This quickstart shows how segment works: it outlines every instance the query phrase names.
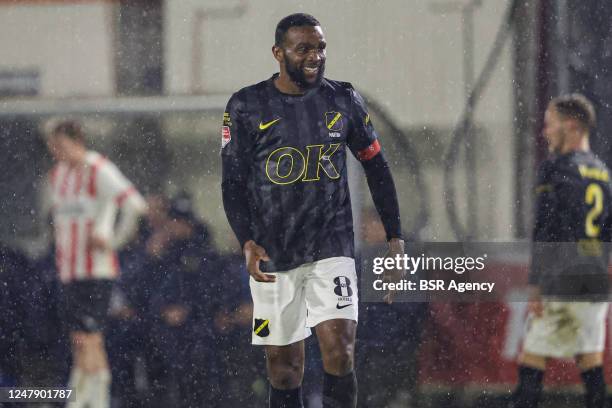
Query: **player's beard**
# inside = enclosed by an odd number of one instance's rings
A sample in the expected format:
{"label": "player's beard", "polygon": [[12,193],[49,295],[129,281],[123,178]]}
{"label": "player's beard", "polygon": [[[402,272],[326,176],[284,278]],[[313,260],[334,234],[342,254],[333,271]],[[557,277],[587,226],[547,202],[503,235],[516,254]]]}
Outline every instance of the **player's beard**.
{"label": "player's beard", "polygon": [[309,82],[306,78],[304,71],[305,62],[300,65],[294,65],[290,63],[288,58],[285,57],[285,69],[291,80],[293,82],[302,90],[306,90],[315,88],[319,86],[322,80],[324,74],[325,66],[325,62],[323,61],[320,63],[316,78],[314,82]]}

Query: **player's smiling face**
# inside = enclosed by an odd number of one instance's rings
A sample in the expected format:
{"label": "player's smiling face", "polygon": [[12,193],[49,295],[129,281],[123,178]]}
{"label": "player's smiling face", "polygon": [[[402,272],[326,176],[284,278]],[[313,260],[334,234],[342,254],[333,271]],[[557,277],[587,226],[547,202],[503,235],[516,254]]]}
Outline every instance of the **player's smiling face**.
{"label": "player's smiling face", "polygon": [[275,54],[281,65],[281,74],[285,73],[296,86],[303,90],[313,88],[319,85],[323,77],[325,67],[326,53],[326,42],[322,30],[320,26],[301,26],[297,27],[292,27],[286,32],[283,45]]}

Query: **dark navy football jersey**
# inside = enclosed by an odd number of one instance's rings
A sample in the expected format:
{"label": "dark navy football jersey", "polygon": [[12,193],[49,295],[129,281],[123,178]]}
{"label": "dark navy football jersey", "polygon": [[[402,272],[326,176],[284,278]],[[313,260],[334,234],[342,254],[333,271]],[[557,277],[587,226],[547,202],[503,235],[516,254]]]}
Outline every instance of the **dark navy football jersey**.
{"label": "dark navy football jersey", "polygon": [[541,286],[544,294],[580,294],[580,284],[575,278],[579,276],[598,275],[603,279],[595,281],[600,288],[590,288],[591,293],[596,289],[607,291],[607,270],[612,227],[612,192],[609,179],[609,170],[593,153],[578,151],[552,158],[542,163],[538,172],[533,238],[534,248],[530,281]]}
{"label": "dark navy football jersey", "polygon": [[276,74],[268,80],[242,89],[231,97],[224,115],[222,151],[223,180],[240,180],[246,182],[252,239],[266,250],[272,260],[261,264],[262,271],[285,271],[305,263],[336,256],[353,257],[354,249],[353,225],[347,174],[347,147],[359,160],[368,160],[380,152],[380,148],[375,131],[362,98],[349,83],[323,79],[321,85],[303,95],[289,95],[281,93],[274,85]]}

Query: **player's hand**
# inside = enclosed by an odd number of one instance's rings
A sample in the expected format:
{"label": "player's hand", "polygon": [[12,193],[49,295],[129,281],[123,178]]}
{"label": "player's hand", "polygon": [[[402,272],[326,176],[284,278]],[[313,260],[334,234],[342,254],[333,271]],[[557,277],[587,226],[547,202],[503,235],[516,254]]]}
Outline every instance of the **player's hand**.
{"label": "player's hand", "polygon": [[92,235],[88,237],[88,247],[93,250],[95,250],[106,251],[111,249],[109,244],[108,241],[96,235],[92,234]]}
{"label": "player's hand", "polygon": [[[406,274],[406,270],[403,268],[395,268],[387,269],[385,270],[383,276],[383,282],[396,283],[400,281],[404,278]],[[398,238],[394,238],[389,241],[389,249],[385,257],[395,259],[397,255],[404,256],[404,241]],[[395,295],[395,291],[389,290],[387,294],[382,298],[387,304],[391,304]]]}
{"label": "player's hand", "polygon": [[537,317],[541,317],[543,313],[543,304],[542,302],[539,288],[535,286],[529,286],[529,292],[528,311],[532,314]]}
{"label": "player's hand", "polygon": [[244,245],[243,251],[245,256],[247,270],[254,280],[260,282],[276,282],[276,276],[264,273],[259,269],[260,261],[269,261],[270,259],[264,248],[256,244],[253,240],[249,240]]}

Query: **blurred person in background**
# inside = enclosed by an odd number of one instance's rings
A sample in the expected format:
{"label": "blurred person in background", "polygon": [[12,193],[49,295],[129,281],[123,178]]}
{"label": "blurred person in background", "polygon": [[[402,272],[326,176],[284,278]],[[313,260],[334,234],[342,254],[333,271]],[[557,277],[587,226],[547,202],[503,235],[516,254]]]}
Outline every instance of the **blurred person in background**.
{"label": "blurred person in background", "polygon": [[30,380],[39,379],[32,375],[32,371],[38,371],[39,367],[33,360],[31,346],[37,345],[37,339],[29,335],[27,326],[33,323],[29,318],[28,305],[32,300],[33,293],[29,288],[30,284],[34,284],[33,277],[38,279],[38,276],[33,276],[35,271],[24,254],[0,242],[0,281],[2,285],[2,291],[0,297],[0,354],[0,378],[3,386],[16,385],[29,386],[33,384]]}
{"label": "blurred person in background", "polygon": [[218,334],[216,338],[216,349],[221,361],[220,371],[223,387],[222,406],[260,407],[266,404],[267,390],[266,379],[263,373],[265,369],[265,362],[261,355],[250,347],[250,341],[244,336],[244,332],[249,332],[252,322],[252,302],[250,297],[249,284],[243,257],[230,254],[221,257],[219,273],[222,277],[219,281],[221,292],[218,299],[220,306],[215,315],[215,327]]}
{"label": "blurred person in background", "polygon": [[182,192],[172,200],[168,212],[168,219],[164,228],[169,236],[169,241],[164,251],[157,260],[160,269],[163,273],[159,288],[151,299],[151,310],[155,317],[152,334],[164,361],[164,365],[169,374],[167,380],[168,394],[172,394],[172,387],[175,387],[176,398],[170,406],[183,407],[216,407],[221,398],[219,379],[219,361],[220,355],[214,347],[218,333],[215,329],[215,316],[220,307],[220,290],[217,282],[220,278],[219,257],[211,242],[208,228],[195,216],[190,196]]}
{"label": "blurred person in background", "polygon": [[120,275],[116,251],[128,242],[137,228],[139,218],[146,210],[146,203],[134,187],[113,163],[98,153],[87,149],[85,145],[85,135],[79,122],[72,120],[49,121],[46,130],[46,144],[56,163],[49,175],[49,187],[57,269],[62,285],[62,316],[69,328],[72,346],[73,361],[68,385],[76,393],[76,401],[69,403],[69,407],[108,408],[110,403],[109,389],[111,380],[103,336],[113,281]]}
{"label": "blurred person in background", "polygon": [[[225,212],[245,256],[254,306],[252,344],[265,347],[270,385],[269,407],[302,407],[302,384],[305,354],[304,339],[315,329],[323,361],[323,407],[355,407],[357,399],[357,382],[354,367],[354,350],[358,316],[357,278],[354,259],[354,240],[346,161],[348,150],[361,162],[377,209],[385,227],[390,256],[403,254],[399,208],[394,182],[363,99],[350,83],[325,79],[326,41],[320,24],[312,15],[297,13],[283,18],[277,25],[272,53],[281,71],[266,80],[234,93],[227,105],[222,124],[222,193]],[[398,268],[385,271],[385,280],[400,280],[405,272]]]}
{"label": "blurred person in background", "polygon": [[[357,334],[357,345],[358,357],[356,361],[357,371],[363,373],[376,373],[376,375],[364,375],[360,377],[359,398],[359,407],[384,407],[395,406],[408,407],[417,406],[418,354],[422,331],[424,327],[428,309],[427,303],[413,302],[396,302],[391,304],[368,302],[361,305],[361,320]],[[385,230],[374,208],[365,208],[361,215],[361,235],[362,241],[357,254],[358,270],[362,273],[371,273],[363,269],[364,263],[382,255],[386,249],[384,245]]]}
{"label": "blurred person in background", "polygon": [[151,194],[146,196],[148,211],[140,225],[137,237],[119,252],[122,273],[112,290],[109,325],[107,340],[108,352],[113,378],[112,393],[115,406],[122,408],[151,407],[163,399],[166,389],[164,382],[167,376],[164,370],[161,353],[151,335],[154,317],[150,309],[151,298],[158,291],[165,272],[158,261],[165,252],[170,240],[170,235],[166,227],[168,220],[168,200],[163,194]]}
{"label": "blurred person in background", "polygon": [[609,283],[608,270],[610,242],[612,237],[612,193],[608,168],[590,151],[589,134],[596,122],[594,106],[583,95],[571,94],[552,99],[546,111],[544,122],[544,135],[549,145],[550,157],[541,164],[537,177],[532,260],[529,276],[530,292],[528,327],[519,361],[518,383],[511,406],[515,408],[534,408],[538,406],[547,362],[550,358],[574,358],[581,372],[581,377],[586,389],[585,402],[587,408],[600,408],[605,406],[606,390],[603,367],[603,355],[608,307]]}

